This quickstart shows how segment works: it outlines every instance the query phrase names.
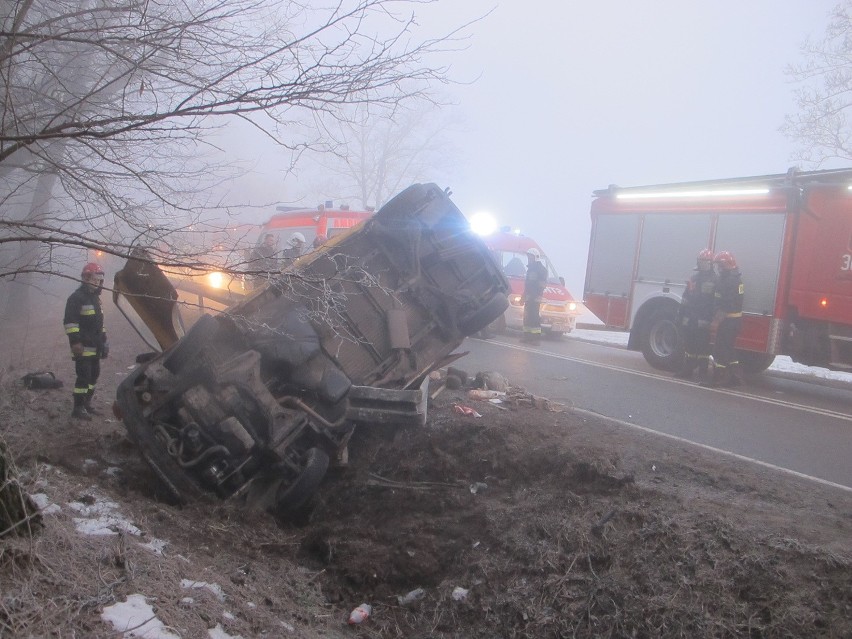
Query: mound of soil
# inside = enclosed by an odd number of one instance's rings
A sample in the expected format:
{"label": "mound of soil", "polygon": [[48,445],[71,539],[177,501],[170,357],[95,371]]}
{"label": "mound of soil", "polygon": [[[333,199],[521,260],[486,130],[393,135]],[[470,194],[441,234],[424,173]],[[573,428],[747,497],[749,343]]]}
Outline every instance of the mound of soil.
{"label": "mound of soil", "polygon": [[[464,389],[442,391],[431,401],[428,424],[421,428],[359,427],[351,441],[347,466],[332,468],[315,499],[296,521],[281,523],[229,503],[201,504],[179,509],[163,501],[165,495],[116,420],[107,415],[88,424],[68,420],[73,375],[62,333],[51,324],[57,336],[39,340],[29,370],[53,370],[66,380],[64,390],[25,390],[18,380],[26,370],[6,370],[0,382],[0,434],[17,462],[18,480],[32,493],[44,493],[60,510],[43,516],[44,529],[30,540],[0,538],[0,636],[116,636],[99,616],[105,606],[141,592],[173,633],[198,638],[219,623],[233,636],[360,637],[742,637],[852,637],[852,495],[638,432],[535,398],[515,386],[501,405],[469,399]],[[101,377],[100,405],[106,412],[115,387],[143,347],[115,318],[110,325],[112,353]],[[138,532],[113,522],[114,536],[80,534],[79,511],[97,503],[111,503]],[[360,626],[346,626],[350,609],[363,602],[372,605],[372,616]],[[186,592],[185,582],[218,584],[222,596]],[[473,407],[482,417],[461,414],[456,406]],[[166,542],[160,553],[150,551],[154,538]]]}

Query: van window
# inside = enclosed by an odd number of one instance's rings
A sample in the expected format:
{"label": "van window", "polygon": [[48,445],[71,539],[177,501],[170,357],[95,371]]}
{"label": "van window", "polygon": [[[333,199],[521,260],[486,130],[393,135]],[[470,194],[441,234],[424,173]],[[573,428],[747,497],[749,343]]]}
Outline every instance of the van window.
{"label": "van window", "polygon": [[[505,276],[515,278],[525,278],[527,269],[528,258],[525,252],[501,251],[493,251],[495,259],[501,267]],[[559,283],[559,278],[548,258],[542,254],[542,260],[547,269],[548,275],[548,283],[554,284]]]}

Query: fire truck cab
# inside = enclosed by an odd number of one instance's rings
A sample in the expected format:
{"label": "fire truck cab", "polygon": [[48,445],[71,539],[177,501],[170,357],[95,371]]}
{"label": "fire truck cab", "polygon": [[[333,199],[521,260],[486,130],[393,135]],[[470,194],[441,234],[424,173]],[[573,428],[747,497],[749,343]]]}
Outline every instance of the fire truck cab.
{"label": "fire truck cab", "polygon": [[331,201],[314,209],[292,208],[283,207],[265,223],[261,227],[261,231],[256,243],[260,245],[267,234],[272,234],[275,239],[275,246],[282,250],[287,248],[287,243],[294,233],[299,232],[305,237],[307,248],[311,248],[318,237],[329,239],[367,219],[373,215],[373,211],[358,211],[350,210],[346,204],[336,208]]}
{"label": "fire truck cab", "polygon": [[743,321],[737,344],[741,363],[747,372],[759,372],[769,366],[777,354],[788,355],[796,362],[842,371],[852,369],[852,169],[804,172],[792,169],[785,174],[627,188],[613,186],[595,193],[591,208],[592,228],[583,303],[608,326],[631,331],[627,347],[642,351],[647,361],[658,369],[675,370],[682,356],[675,317],[681,297],[700,250],[731,251],[739,264],[745,289]]}

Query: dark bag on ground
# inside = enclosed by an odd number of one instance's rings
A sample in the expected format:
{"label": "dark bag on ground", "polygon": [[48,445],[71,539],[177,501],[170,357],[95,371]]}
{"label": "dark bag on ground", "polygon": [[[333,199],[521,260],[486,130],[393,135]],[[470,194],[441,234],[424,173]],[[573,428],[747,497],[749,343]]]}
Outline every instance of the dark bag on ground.
{"label": "dark bag on ground", "polygon": [[55,389],[63,386],[63,382],[55,378],[54,372],[43,371],[30,373],[22,377],[22,381],[25,388],[32,389]]}

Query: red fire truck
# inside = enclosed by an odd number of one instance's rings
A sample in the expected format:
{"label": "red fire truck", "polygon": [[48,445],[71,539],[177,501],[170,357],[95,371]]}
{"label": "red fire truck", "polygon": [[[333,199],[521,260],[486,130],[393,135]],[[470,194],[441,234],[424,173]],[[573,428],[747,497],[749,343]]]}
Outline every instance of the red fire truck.
{"label": "red fire truck", "polygon": [[754,373],[766,369],[777,355],[787,355],[799,363],[852,372],[852,169],[801,172],[792,168],[786,174],[625,188],[614,186],[595,192],[591,210],[592,227],[583,303],[609,327],[630,330],[628,348],[641,351],[655,369],[675,370],[682,356],[675,321],[676,310],[700,249],[732,252],[741,268],[745,290],[743,323],[737,344],[745,371]]}
{"label": "red fire truck", "polygon": [[261,233],[257,240],[258,244],[262,242],[265,235],[270,233],[275,236],[277,245],[282,249],[287,248],[287,242],[293,233],[300,232],[305,237],[307,246],[311,247],[316,237],[321,236],[330,239],[341,232],[354,226],[373,215],[373,211],[358,211],[350,210],[346,204],[335,209],[330,201],[313,209],[282,209],[261,226]]}

